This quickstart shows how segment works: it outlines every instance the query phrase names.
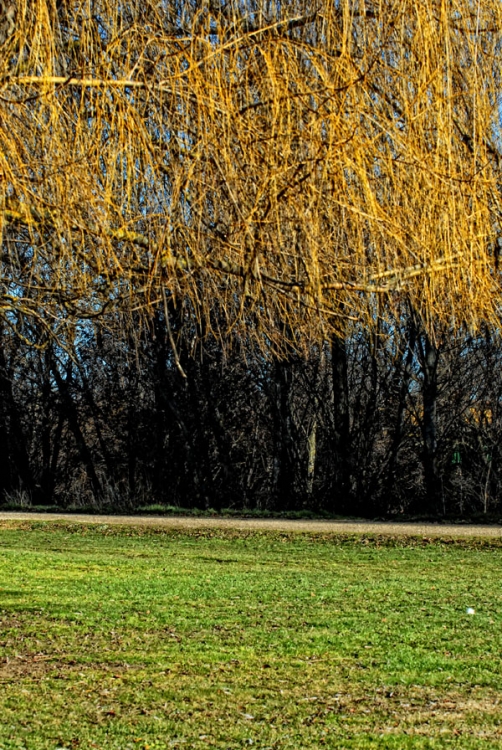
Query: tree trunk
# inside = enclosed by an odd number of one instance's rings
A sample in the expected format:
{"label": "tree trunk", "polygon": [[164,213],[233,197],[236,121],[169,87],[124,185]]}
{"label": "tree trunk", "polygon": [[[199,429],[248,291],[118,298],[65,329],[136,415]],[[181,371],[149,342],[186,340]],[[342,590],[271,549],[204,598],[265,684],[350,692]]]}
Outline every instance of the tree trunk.
{"label": "tree trunk", "polygon": [[15,400],[11,378],[8,371],[7,361],[3,347],[0,340],[0,394],[1,406],[0,415],[2,422],[0,426],[0,445],[2,452],[2,463],[0,485],[0,500],[8,491],[17,490],[26,492],[30,501],[34,498],[35,490],[35,482],[32,468],[26,445],[26,440],[23,430],[21,415]]}
{"label": "tree trunk", "polygon": [[308,434],[307,443],[308,458],[307,461],[307,496],[310,502],[313,496],[315,474],[315,470],[317,450],[317,417],[314,417]]}
{"label": "tree trunk", "polygon": [[428,334],[424,332],[419,341],[419,345],[422,363],[423,379],[423,387],[422,396],[423,410],[422,427],[423,445],[422,458],[428,510],[434,513],[442,512],[442,488],[437,463],[437,410],[439,349],[432,341]]}
{"label": "tree trunk", "polygon": [[99,501],[102,497],[102,488],[96,472],[92,455],[80,426],[78,412],[69,388],[69,381],[71,378],[71,363],[67,366],[66,378],[62,377],[56,362],[52,361],[51,367],[62,401],[66,418],[69,426],[74,436],[77,447],[82,461],[94,496]]}
{"label": "tree trunk", "polygon": [[389,453],[384,493],[387,504],[387,510],[391,510],[390,506],[396,483],[396,468],[398,455],[400,450],[404,434],[404,425],[406,405],[407,401],[412,373],[412,368],[416,342],[416,328],[414,320],[410,317],[408,325],[408,332],[406,344],[406,352],[403,364],[399,371],[400,383],[397,410]]}
{"label": "tree trunk", "polygon": [[274,400],[273,410],[274,416],[274,445],[272,479],[272,485],[275,510],[281,510],[292,509],[295,502],[294,494],[296,473],[293,428],[290,401],[292,384],[292,371],[291,362],[287,361],[277,361],[274,370],[274,380],[273,384]]}
{"label": "tree trunk", "polygon": [[332,444],[332,480],[331,501],[329,509],[332,512],[345,512],[351,509],[353,499],[351,487],[351,444],[349,390],[346,342],[342,337],[333,336],[331,340],[333,417]]}

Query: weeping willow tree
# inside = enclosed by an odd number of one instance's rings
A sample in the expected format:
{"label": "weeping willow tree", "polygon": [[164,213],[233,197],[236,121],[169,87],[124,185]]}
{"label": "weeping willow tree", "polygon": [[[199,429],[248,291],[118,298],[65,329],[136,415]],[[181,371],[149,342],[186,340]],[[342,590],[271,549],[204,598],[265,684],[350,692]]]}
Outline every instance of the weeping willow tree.
{"label": "weeping willow tree", "polygon": [[76,320],[96,316],[113,305],[147,316],[159,306],[177,307],[179,319],[197,320],[199,332],[225,336],[231,331],[276,350],[288,339],[296,345],[338,332],[354,319],[369,325],[406,299],[427,324],[437,320],[476,328],[482,320],[498,324],[500,285],[498,255],[502,209],[500,127],[502,4],[497,0],[258,0],[160,0],[17,0],[0,7],[0,123],[1,309],[5,321],[23,334],[23,321],[34,321],[35,344]]}

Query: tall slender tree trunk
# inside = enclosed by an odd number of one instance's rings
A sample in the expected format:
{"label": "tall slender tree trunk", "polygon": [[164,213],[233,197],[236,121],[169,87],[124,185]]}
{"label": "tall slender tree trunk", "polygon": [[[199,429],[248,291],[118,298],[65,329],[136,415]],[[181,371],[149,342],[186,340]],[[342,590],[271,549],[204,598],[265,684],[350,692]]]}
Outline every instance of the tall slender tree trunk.
{"label": "tall slender tree trunk", "polygon": [[441,511],[442,503],[441,480],[438,472],[437,459],[437,411],[439,349],[425,332],[421,338],[423,378],[423,421],[422,425],[423,441],[423,460],[424,474],[428,505],[431,511],[436,513]]}
{"label": "tall slender tree trunk", "polygon": [[34,502],[51,503],[53,499],[55,484],[55,476],[53,472],[54,454],[56,457],[56,465],[59,454],[63,420],[59,410],[56,430],[53,429],[56,416],[56,411],[52,394],[51,377],[51,361],[53,357],[51,346],[48,346],[41,356],[40,363],[41,393],[41,417],[40,432],[41,454],[41,470],[39,483]]}
{"label": "tall slender tree trunk", "polygon": [[307,442],[307,496],[309,501],[311,501],[313,497],[315,475],[315,471],[317,451],[317,416],[314,416],[308,433]]}
{"label": "tall slender tree trunk", "polygon": [[13,480],[11,462],[11,450],[9,430],[9,408],[10,386],[7,374],[4,370],[5,364],[3,353],[0,350],[0,454],[1,458],[0,475],[0,502],[5,498],[5,494],[13,488],[14,481]]}
{"label": "tall slender tree trunk", "polygon": [[339,336],[333,336],[331,340],[333,419],[332,442],[332,480],[331,501],[329,510],[337,512],[350,510],[353,501],[351,486],[351,446],[348,372],[346,340]]}
{"label": "tall slender tree trunk", "polygon": [[296,474],[294,440],[291,407],[292,371],[291,363],[287,360],[276,362],[274,370],[274,380],[273,384],[274,396],[273,412],[274,416],[274,445],[272,479],[272,484],[275,509],[280,510],[291,509],[294,505],[295,480]]}
{"label": "tall slender tree trunk", "polygon": [[0,426],[0,447],[2,451],[1,458],[2,463],[1,468],[0,490],[3,496],[7,491],[18,490],[25,491],[31,500],[34,496],[36,487],[31,463],[26,444],[26,439],[23,429],[21,415],[15,400],[11,378],[8,370],[7,361],[0,336],[0,396],[1,404],[0,415],[2,422]]}
{"label": "tall slender tree trunk", "polygon": [[416,325],[411,315],[408,324],[406,347],[406,351],[403,364],[399,371],[400,382],[396,418],[395,420],[388,460],[384,494],[387,499],[387,508],[390,509],[390,505],[396,483],[396,471],[398,455],[403,439],[404,433],[405,413],[412,373],[412,369],[416,342]]}
{"label": "tall slender tree trunk", "polygon": [[66,419],[75,439],[76,444],[90,484],[95,499],[99,501],[103,495],[102,487],[96,472],[93,456],[91,451],[86,441],[80,425],[77,408],[71,394],[69,386],[72,376],[72,372],[71,361],[68,365],[65,377],[63,379],[56,362],[52,361],[51,365],[51,369],[59,391],[63,405]]}
{"label": "tall slender tree trunk", "polygon": [[[229,492],[229,485],[232,481],[231,460],[231,441],[230,436],[225,427],[224,418],[219,408],[211,389],[211,379],[202,373],[199,381],[199,385],[204,395],[207,406],[207,413],[208,423],[211,430],[215,449],[215,460],[221,473],[220,484],[212,489],[210,501],[212,506],[215,510],[220,511],[222,507],[223,501]],[[214,467],[211,473],[214,474]]]}
{"label": "tall slender tree trunk", "polygon": [[[194,360],[190,358],[184,346],[175,352],[172,338],[169,334],[169,329],[180,324],[179,313],[170,300],[166,300],[164,317],[157,315],[154,320],[154,378],[155,418],[152,437],[154,458],[153,487],[156,499],[181,502],[187,507],[207,505],[207,484],[204,480],[207,448],[200,436],[202,426],[200,417],[195,424],[190,421],[190,413],[201,416],[197,389],[198,385],[197,376],[198,368]],[[166,465],[169,458],[173,461],[173,451],[166,452],[166,443],[169,436],[176,446],[174,457],[178,474],[182,480],[181,484],[177,483],[173,486],[166,485]],[[169,359],[174,359],[175,367],[172,363]]]}

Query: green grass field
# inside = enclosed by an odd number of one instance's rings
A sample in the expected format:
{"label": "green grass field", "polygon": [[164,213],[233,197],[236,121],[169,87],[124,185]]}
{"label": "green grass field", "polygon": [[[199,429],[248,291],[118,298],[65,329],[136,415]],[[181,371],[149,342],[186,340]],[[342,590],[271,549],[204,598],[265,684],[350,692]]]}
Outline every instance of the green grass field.
{"label": "green grass field", "polygon": [[1,522],[0,527],[0,749],[83,748],[260,748],[502,748],[501,663],[502,639],[502,545],[498,542],[342,537],[232,531],[182,532],[73,524]]}

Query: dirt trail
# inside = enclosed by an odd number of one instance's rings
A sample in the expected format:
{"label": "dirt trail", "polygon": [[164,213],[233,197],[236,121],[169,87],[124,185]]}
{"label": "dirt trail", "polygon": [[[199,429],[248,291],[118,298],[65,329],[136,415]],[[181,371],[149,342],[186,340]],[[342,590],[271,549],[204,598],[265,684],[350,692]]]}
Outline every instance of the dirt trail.
{"label": "dirt trail", "polygon": [[0,520],[22,521],[27,520],[65,520],[73,522],[104,524],[116,524],[142,526],[151,526],[171,528],[221,528],[271,530],[293,532],[333,533],[338,534],[349,533],[399,535],[414,535],[430,537],[502,537],[502,526],[488,525],[455,525],[424,523],[406,523],[347,521],[258,519],[174,517],[146,516],[116,516],[52,513],[12,512],[2,512],[0,516]]}

